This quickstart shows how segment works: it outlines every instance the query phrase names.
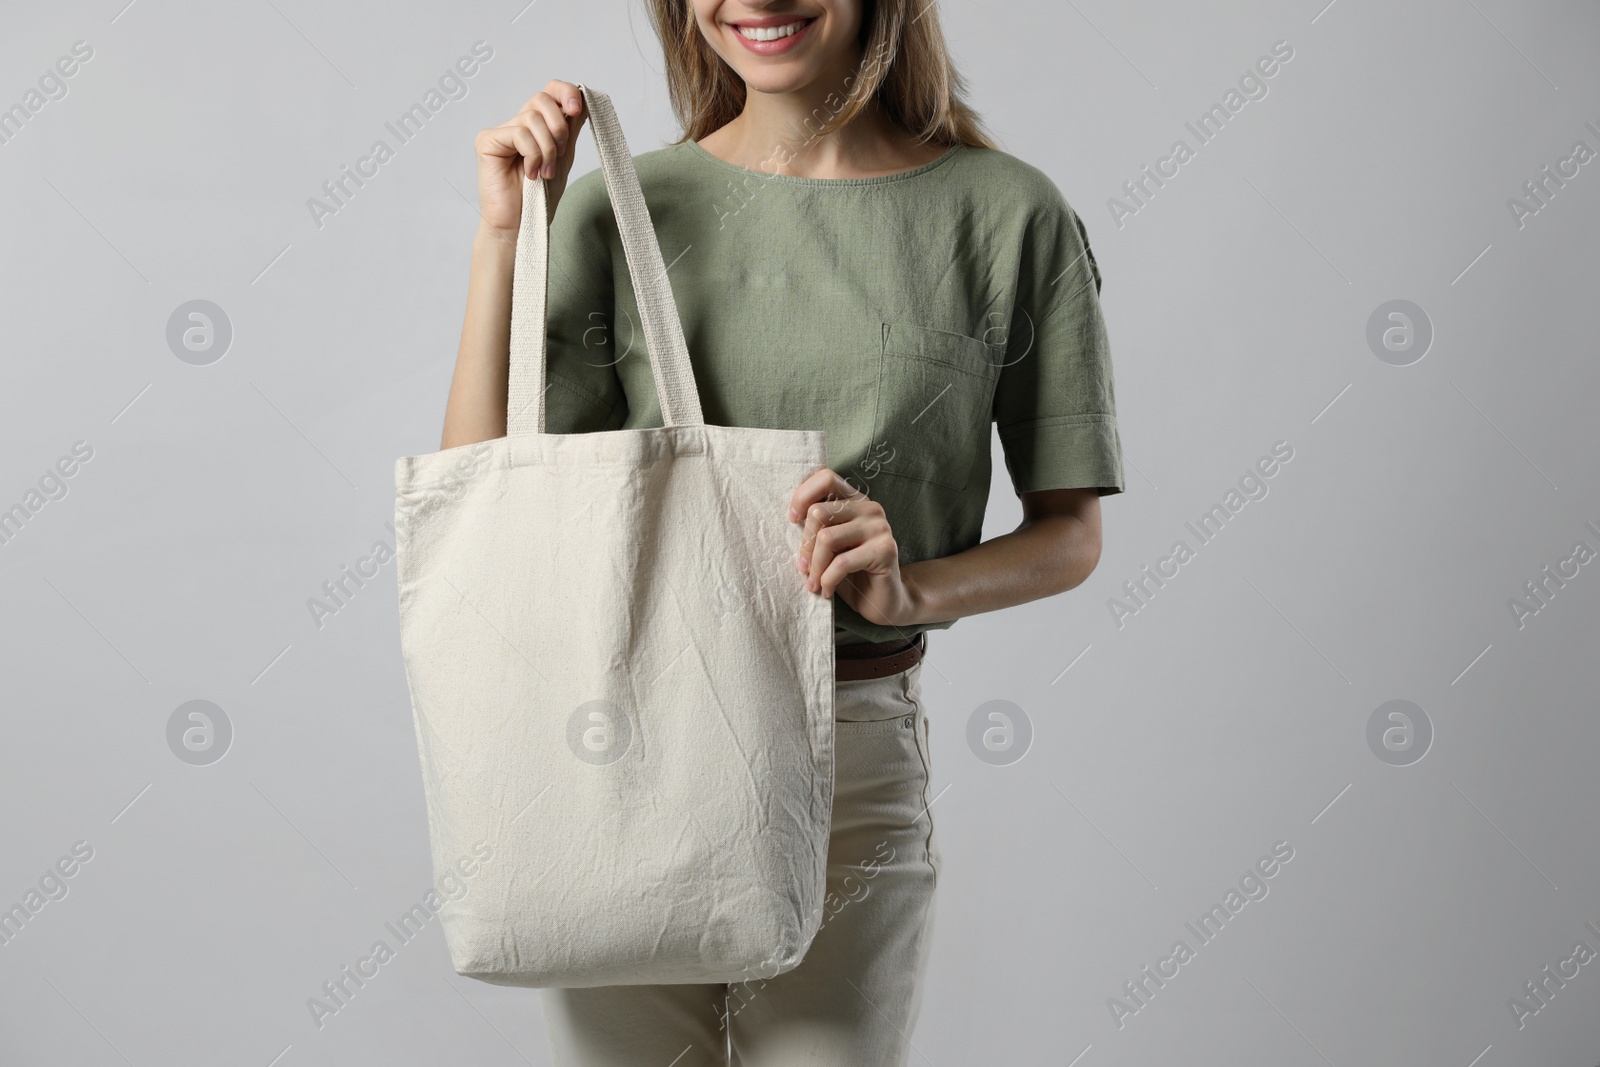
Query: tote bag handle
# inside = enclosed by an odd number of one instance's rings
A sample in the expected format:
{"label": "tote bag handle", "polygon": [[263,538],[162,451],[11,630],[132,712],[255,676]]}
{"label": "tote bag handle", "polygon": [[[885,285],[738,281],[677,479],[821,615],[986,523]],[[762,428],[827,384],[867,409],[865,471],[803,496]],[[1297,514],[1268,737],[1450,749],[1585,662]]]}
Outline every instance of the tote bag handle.
{"label": "tote bag handle", "polygon": [[[639,311],[665,426],[705,424],[687,347],[661,253],[631,157],[609,97],[601,91],[578,84],[587,106],[607,189],[614,210]],[[546,434],[547,322],[549,227],[545,178],[524,178],[522,211],[513,274],[507,414],[507,436]]]}

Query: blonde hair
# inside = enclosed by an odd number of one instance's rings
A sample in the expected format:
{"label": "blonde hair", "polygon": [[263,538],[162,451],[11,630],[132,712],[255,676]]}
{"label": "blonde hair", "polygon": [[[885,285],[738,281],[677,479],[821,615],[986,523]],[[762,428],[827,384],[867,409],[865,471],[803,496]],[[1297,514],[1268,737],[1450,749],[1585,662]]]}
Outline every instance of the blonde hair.
{"label": "blonde hair", "polygon": [[[838,93],[829,93],[826,108],[817,108],[806,122],[808,140],[823,137],[849,123],[875,98],[892,120],[925,142],[997,148],[974,110],[965,101],[966,84],[951,59],[933,0],[863,0],[862,61]],[[699,30],[690,0],[648,0],[649,14],[664,48],[670,102],[684,132],[676,143],[702,138],[736,118],[745,106],[746,88],[742,78],[712,49]]]}

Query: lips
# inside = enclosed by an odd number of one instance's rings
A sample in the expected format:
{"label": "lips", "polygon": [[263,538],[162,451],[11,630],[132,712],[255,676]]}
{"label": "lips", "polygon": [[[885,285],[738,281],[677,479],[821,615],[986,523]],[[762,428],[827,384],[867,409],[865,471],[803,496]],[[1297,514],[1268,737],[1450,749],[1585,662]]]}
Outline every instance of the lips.
{"label": "lips", "polygon": [[770,55],[784,52],[798,45],[805,37],[815,18],[795,16],[768,16],[760,18],[739,20],[728,25],[742,45],[755,54]]}

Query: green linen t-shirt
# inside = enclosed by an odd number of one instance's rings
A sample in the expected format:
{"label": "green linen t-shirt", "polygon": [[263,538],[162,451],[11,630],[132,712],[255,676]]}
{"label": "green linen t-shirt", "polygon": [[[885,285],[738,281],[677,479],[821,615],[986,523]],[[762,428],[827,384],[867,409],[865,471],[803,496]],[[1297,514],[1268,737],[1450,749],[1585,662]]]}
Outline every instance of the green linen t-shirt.
{"label": "green linen t-shirt", "polygon": [[[1000,150],[957,145],[923,166],[882,177],[829,179],[765,173],[726,162],[690,140],[633,157],[660,246],[708,424],[824,431],[830,468],[883,506],[904,564],[957,553],[979,543],[991,483],[990,426],[995,424],[1015,492],[1092,487],[1107,495],[1125,489],[1109,350],[1099,299],[1101,277],[1082,222],[1044,171]],[[597,169],[570,181],[552,220],[549,283],[547,433],[573,433],[663,426],[632,285],[602,173]],[[897,627],[871,624],[835,593],[836,641],[884,641],[952,626],[955,620]]]}

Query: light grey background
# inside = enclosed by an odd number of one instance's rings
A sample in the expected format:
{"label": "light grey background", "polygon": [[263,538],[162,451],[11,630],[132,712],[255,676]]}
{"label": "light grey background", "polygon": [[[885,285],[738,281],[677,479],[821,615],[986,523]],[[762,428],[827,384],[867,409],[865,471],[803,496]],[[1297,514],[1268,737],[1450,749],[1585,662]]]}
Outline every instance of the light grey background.
{"label": "light grey background", "polygon": [[[1047,171],[1086,221],[1102,270],[1129,487],[1106,502],[1103,561],[1078,591],[937,632],[923,677],[933,729],[936,832],[947,862],[914,1064],[1591,1065],[1600,1059],[1600,962],[1591,962],[1520,1029],[1507,1002],[1600,928],[1595,709],[1600,563],[1589,563],[1520,628],[1507,603],[1581,541],[1600,550],[1596,351],[1600,162],[1589,163],[1519,228],[1507,201],[1580,140],[1600,151],[1600,11],[1594,4],[1464,0],[942,5],[953,49],[1003,147]],[[27,1065],[549,1063],[536,995],[455,977],[435,922],[319,1029],[306,1003],[428,890],[421,774],[398,653],[392,564],[318,629],[306,601],[389,535],[394,458],[436,449],[475,228],[472,138],[554,77],[588,81],[613,95],[635,153],[674,137],[655,36],[633,1],[415,4],[99,0],[7,6],[0,21],[0,105],[10,106],[80,39],[94,55],[1,151],[4,388],[0,401],[0,507],[10,508],[80,439],[94,455],[0,552],[3,605],[0,902],[9,907],[80,839],[95,853],[0,954],[0,1062]],[[494,57],[339,213],[316,226],[306,204],[480,39]],[[1107,205],[1281,40],[1295,58],[1120,229]],[[1124,626],[1107,606],[1280,440],[1294,458]],[[226,356],[204,367],[180,361],[166,343],[168,316],[197,298],[219,304],[234,328]],[[215,701],[235,731],[223,760],[193,767],[168,749],[168,718],[190,699]],[[967,747],[968,718],[988,700],[1014,701],[1035,731],[1025,759],[995,767]],[[1395,298],[1420,305],[1435,333],[1424,359],[1393,367],[1368,348],[1368,317]],[[1367,745],[1368,718],[1395,698],[1423,708],[1435,736],[1422,761],[1393,767]],[[1295,854],[1209,945],[1185,930],[1280,840]],[[1182,937],[1196,956],[1119,1028],[1106,1003]],[[1020,513],[997,453],[990,536],[1011,529]],[[597,165],[587,132],[574,174]]]}

